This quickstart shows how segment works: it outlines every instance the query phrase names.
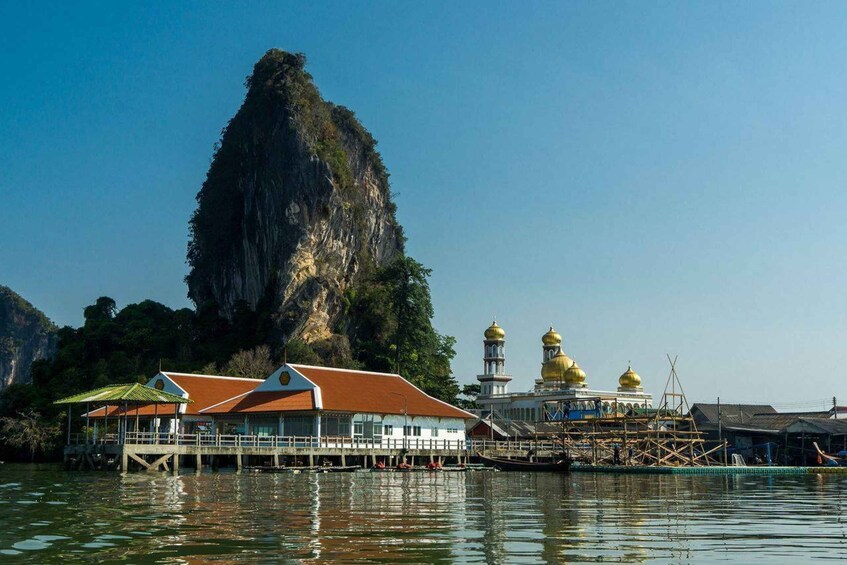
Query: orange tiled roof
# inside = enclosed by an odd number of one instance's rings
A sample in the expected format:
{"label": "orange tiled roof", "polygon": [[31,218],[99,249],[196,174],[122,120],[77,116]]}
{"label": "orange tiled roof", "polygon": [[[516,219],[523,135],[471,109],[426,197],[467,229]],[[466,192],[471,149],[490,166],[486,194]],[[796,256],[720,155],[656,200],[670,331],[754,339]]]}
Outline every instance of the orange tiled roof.
{"label": "orange tiled roof", "polygon": [[190,399],[195,401],[191,404],[187,405],[185,414],[197,414],[203,409],[234,397],[251,391],[264,381],[261,379],[249,379],[220,376],[213,376],[165,372],[167,376],[188,393]]}
{"label": "orange tiled roof", "polygon": [[[260,379],[249,379],[212,375],[203,375],[183,373],[163,372],[187,393],[189,398],[194,402],[186,405],[184,415],[197,415],[203,409],[220,403],[251,391],[264,381]],[[154,416],[157,412],[162,418],[174,414],[173,406],[165,406],[145,405],[137,408],[129,407],[127,412],[129,416]],[[123,406],[109,406],[108,417],[123,415]],[[104,408],[91,411],[90,417],[103,417]]]}
{"label": "orange tiled roof", "polygon": [[[429,396],[399,375],[291,364],[290,366],[321,388],[322,410],[329,411],[402,415],[406,408],[408,415],[472,419],[474,415]],[[312,410],[317,409],[311,391],[272,391],[252,392],[262,381],[258,380],[173,373],[165,373],[188,393],[194,403],[187,406],[187,414],[224,414]],[[140,416],[153,416],[154,406],[145,406],[137,409]],[[122,407],[111,407],[109,413],[110,417],[122,414]],[[158,413],[163,416],[173,412],[168,407],[160,406]],[[102,409],[92,412],[93,417],[102,417]],[[130,407],[129,416],[135,416],[135,409]]]}
{"label": "orange tiled roof", "polygon": [[408,415],[444,417],[469,419],[477,417],[472,414],[429,396],[399,375],[291,364],[290,366],[321,388],[323,410],[330,411],[391,414],[402,415],[406,403]]}
{"label": "orange tiled roof", "polygon": [[312,391],[267,391],[253,392],[227,401],[207,409],[202,414],[250,413],[263,412],[315,410],[315,406]]}

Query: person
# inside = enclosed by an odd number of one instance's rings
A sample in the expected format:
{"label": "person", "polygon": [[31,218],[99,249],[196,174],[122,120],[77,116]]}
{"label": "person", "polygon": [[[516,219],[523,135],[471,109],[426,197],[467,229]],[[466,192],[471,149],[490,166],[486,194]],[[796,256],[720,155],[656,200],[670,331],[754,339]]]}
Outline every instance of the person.
{"label": "person", "polygon": [[616,443],[614,446],[614,453],[613,458],[615,466],[620,464],[620,448]]}

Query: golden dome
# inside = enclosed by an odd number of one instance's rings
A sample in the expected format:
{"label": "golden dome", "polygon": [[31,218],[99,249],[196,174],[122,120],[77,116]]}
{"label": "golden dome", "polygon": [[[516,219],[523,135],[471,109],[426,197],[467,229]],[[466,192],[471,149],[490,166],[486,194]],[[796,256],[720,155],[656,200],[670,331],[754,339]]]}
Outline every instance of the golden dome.
{"label": "golden dome", "polygon": [[565,374],[567,370],[574,362],[560,349],[557,353],[542,366],[541,375],[544,381],[561,381],[565,379]]}
{"label": "golden dome", "polygon": [[632,370],[630,365],[628,365],[628,370],[619,377],[619,383],[622,388],[636,388],[640,387],[641,383],[641,378],[636,372]]}
{"label": "golden dome", "polygon": [[583,385],[586,379],[586,374],[578,365],[575,361],[574,361],[564,374],[564,379],[568,385]]}
{"label": "golden dome", "polygon": [[496,321],[493,321],[491,326],[485,330],[484,335],[486,340],[501,340],[505,338],[505,331],[501,327],[497,325]]}
{"label": "golden dome", "polygon": [[552,326],[551,326],[547,333],[542,336],[542,341],[543,345],[548,346],[560,345],[562,341],[562,338],[560,334],[554,330]]}

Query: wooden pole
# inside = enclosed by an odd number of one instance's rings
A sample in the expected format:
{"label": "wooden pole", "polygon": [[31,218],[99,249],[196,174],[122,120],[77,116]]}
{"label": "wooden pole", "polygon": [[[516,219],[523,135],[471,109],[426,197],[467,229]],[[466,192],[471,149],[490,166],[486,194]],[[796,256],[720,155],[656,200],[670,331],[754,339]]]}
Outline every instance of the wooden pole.
{"label": "wooden pole", "polygon": [[174,445],[177,446],[179,445],[179,417],[178,419],[179,411],[179,403],[175,404],[174,428]]}

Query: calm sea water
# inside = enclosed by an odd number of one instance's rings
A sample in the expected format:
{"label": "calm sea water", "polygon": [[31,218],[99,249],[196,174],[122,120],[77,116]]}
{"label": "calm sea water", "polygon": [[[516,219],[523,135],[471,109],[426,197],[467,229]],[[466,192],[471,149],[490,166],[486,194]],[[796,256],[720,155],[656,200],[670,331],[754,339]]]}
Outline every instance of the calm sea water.
{"label": "calm sea water", "polygon": [[55,468],[5,464],[0,467],[0,562],[114,561],[153,562],[361,560],[375,562],[490,562],[494,563],[602,561],[637,562],[652,560],[667,562],[761,561],[790,563],[847,557],[847,525],[844,518],[846,478],[831,476],[775,477],[640,476],[527,474],[483,472],[431,474],[427,473],[239,474],[225,472],[194,475],[86,473],[60,471]]}

